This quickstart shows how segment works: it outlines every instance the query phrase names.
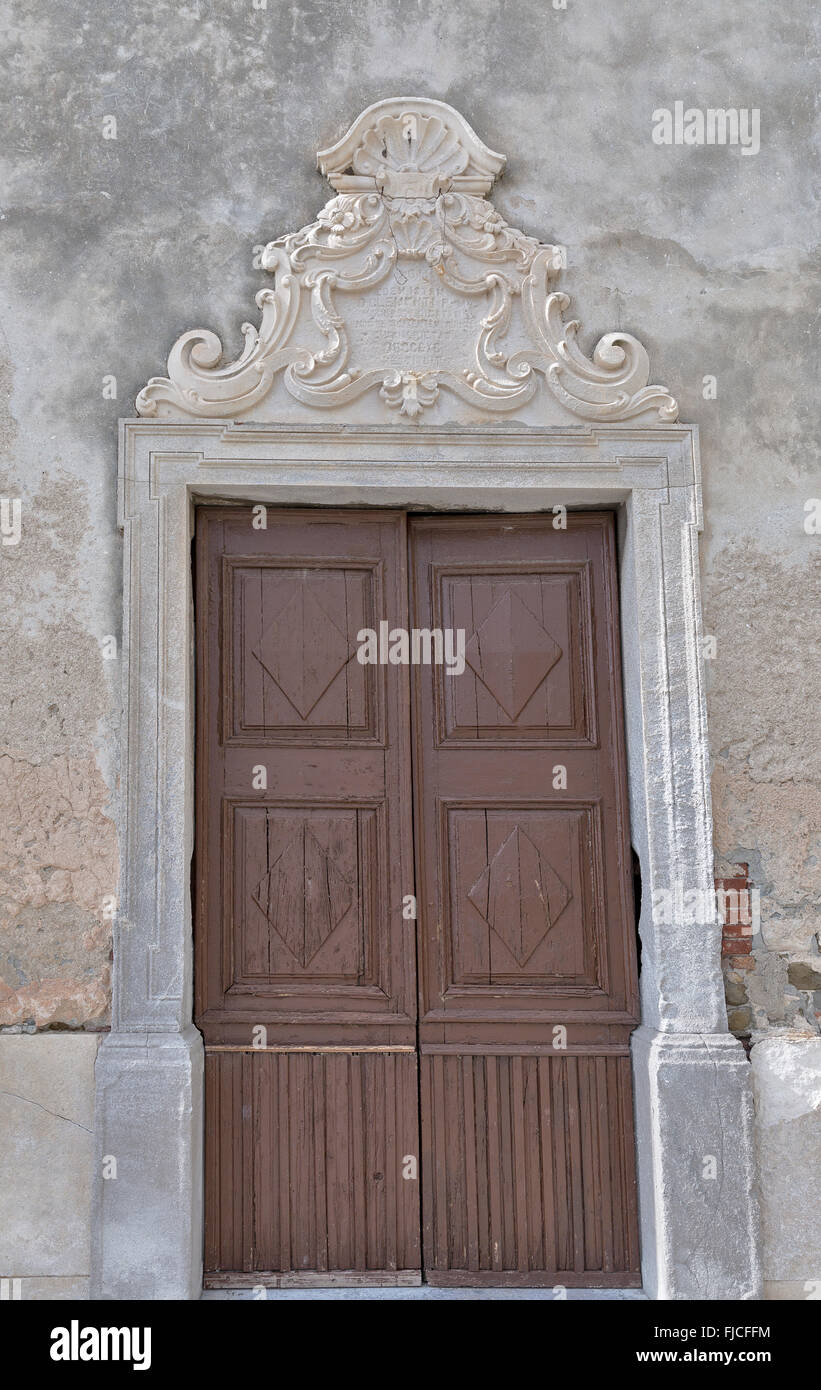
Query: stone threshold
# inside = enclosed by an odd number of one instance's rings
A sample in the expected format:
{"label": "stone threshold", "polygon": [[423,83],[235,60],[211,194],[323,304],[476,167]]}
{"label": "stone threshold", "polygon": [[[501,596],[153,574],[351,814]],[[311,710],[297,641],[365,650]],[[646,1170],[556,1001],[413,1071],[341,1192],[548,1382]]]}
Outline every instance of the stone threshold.
{"label": "stone threshold", "polygon": [[[556,1298],[553,1289],[521,1288],[453,1288],[435,1287],[425,1284],[410,1288],[392,1287],[318,1289],[284,1289],[268,1288],[266,1294],[267,1300],[288,1301],[316,1300],[347,1301],[467,1301],[483,1300],[564,1302]],[[647,1301],[647,1296],[641,1289],[567,1289],[566,1301]],[[253,1289],[245,1288],[203,1290],[201,1299],[211,1301],[251,1301],[259,1298]]]}

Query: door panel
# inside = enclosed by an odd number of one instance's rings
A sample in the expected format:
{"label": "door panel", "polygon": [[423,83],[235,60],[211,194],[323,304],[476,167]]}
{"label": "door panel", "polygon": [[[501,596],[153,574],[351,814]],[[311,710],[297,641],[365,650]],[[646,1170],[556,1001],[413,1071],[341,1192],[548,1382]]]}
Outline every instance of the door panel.
{"label": "door panel", "polygon": [[206,1053],[206,1283],[212,1287],[264,1282],[273,1286],[419,1282],[419,1183],[401,1178],[403,1156],[416,1150],[417,1072],[415,1052],[349,1050]]}
{"label": "door panel", "polygon": [[418,1182],[401,1179],[402,1156],[418,1154],[414,924],[402,918],[402,898],[412,887],[407,670],[359,665],[356,635],[360,628],[407,622],[406,533],[403,514],[268,510],[265,530],[253,527],[251,508],[199,508],[196,533],[198,651],[197,846],[195,863],[196,1019],[206,1042],[206,1271],[212,1284],[265,1272],[283,1283],[310,1277],[380,1282],[419,1277]]}
{"label": "door panel", "polygon": [[414,747],[419,911],[424,1259],[433,1283],[637,1283],[638,1257],[628,1038],[637,1014],[616,611],[613,518],[608,514],[579,513],[559,532],[545,518],[412,518],[413,626],[465,629],[465,673],[451,676],[442,666],[418,667],[414,674]]}
{"label": "door panel", "polygon": [[627,1055],[562,1054],[533,1046],[529,1052],[428,1045],[421,1059],[425,1217],[425,1265],[429,1282],[441,1284],[637,1286],[638,1246],[634,1219],[631,1063]]}

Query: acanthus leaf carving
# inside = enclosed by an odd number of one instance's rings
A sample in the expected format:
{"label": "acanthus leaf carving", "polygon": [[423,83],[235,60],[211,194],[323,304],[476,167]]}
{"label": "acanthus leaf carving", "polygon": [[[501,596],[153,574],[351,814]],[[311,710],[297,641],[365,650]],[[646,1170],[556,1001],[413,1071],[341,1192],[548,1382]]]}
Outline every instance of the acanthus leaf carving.
{"label": "acanthus leaf carving", "polygon": [[[223,365],[220,338],[203,328],[182,335],[170,352],[167,378],[152,378],[137,397],[137,411],[146,417],[177,412],[200,417],[245,418],[266,398],[280,374],[288,393],[308,407],[341,409],[375,389],[387,408],[415,421],[438,401],[443,388],[484,413],[513,413],[535,397],[541,380],[569,413],[590,420],[626,420],[652,410],[665,423],[677,419],[678,405],[664,386],[650,384],[648,353],[633,335],[614,331],[601,338],[589,359],[578,345],[579,322],[563,320],[570,298],[553,286],[560,261],[558,250],[509,225],[484,196],[505,161],[481,143],[460,115],[441,102],[395,98],[367,109],[339,144],[319,154],[320,166],[338,190],[312,224],[268,243],[261,265],[274,277],[274,287],[256,295],[260,325],[243,324],[244,348],[236,360]],[[364,294],[392,281],[400,261],[421,263],[434,272],[442,291],[478,303],[472,363],[389,361],[378,367],[356,368],[343,306],[345,296]],[[508,347],[515,311],[517,344]],[[308,330],[314,341],[295,341]]]}

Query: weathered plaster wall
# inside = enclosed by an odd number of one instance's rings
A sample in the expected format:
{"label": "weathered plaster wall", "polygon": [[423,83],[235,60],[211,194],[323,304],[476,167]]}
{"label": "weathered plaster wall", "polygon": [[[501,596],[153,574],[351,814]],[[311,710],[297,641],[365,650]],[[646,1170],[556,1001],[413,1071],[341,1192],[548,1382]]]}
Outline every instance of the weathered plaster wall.
{"label": "weathered plaster wall", "polygon": [[[821,492],[808,418],[817,382],[810,337],[818,280],[812,151],[815,79],[809,6],[632,0],[628,3],[462,0],[279,3],[248,0],[47,6],[6,0],[3,30],[9,93],[4,114],[2,352],[8,388],[0,430],[0,496],[23,498],[21,543],[0,548],[5,603],[0,834],[0,1027],[94,1030],[107,1023],[108,895],[116,889],[118,659],[105,659],[105,638],[120,633],[120,543],[115,524],[116,423],[181,331],[204,322],[233,350],[264,274],[251,267],[251,248],[310,220],[328,194],[311,161],[368,102],[403,90],[449,100],[510,162],[494,197],[502,214],[526,231],[569,247],[567,281],[590,348],[604,331],[624,327],[647,344],[656,379],[674,388],[685,419],[701,425],[705,499],[702,566],[706,630],[718,639],[707,670],[719,867],[745,862],[762,898],[750,969],[727,970],[734,1025],[769,1059],[756,1067],[770,1279],[821,1279],[819,1251],[795,1236],[795,1251],[783,1256],[786,1206],[811,1207],[809,1177],[791,1144],[780,1145],[777,1181],[769,1156],[788,1130],[776,1100],[782,1089],[801,1092],[808,1126],[818,1123],[818,1094],[807,1081],[818,1048],[820,737],[811,702],[818,683],[819,537],[804,533],[804,502]],[[761,109],[761,150],[655,146],[651,113],[675,103]],[[61,1066],[69,1056],[67,1035],[52,1030],[44,1042]],[[706,375],[716,377],[716,399],[703,396]],[[103,138],[108,116],[116,117],[116,139]]]}

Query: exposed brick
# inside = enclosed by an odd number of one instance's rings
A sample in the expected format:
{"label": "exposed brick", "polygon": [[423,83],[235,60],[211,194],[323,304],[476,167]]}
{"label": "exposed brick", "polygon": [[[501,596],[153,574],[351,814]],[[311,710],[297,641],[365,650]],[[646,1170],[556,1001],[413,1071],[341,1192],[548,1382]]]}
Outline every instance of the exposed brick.
{"label": "exposed brick", "polygon": [[[723,958],[750,955],[752,948],[752,934],[750,884],[748,863],[735,865],[736,871],[734,875],[714,879],[717,894],[733,894],[730,898],[718,898],[719,907],[724,911],[721,954]],[[737,904],[740,909],[739,916],[748,919],[734,921],[730,920],[734,914],[733,907]]]}

